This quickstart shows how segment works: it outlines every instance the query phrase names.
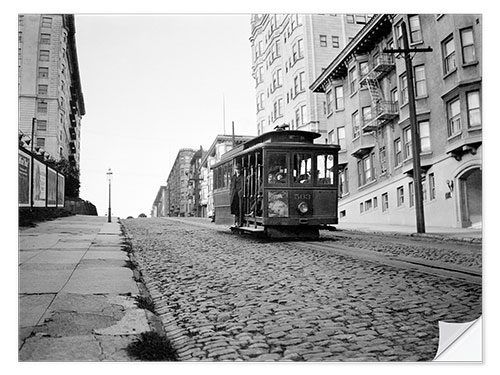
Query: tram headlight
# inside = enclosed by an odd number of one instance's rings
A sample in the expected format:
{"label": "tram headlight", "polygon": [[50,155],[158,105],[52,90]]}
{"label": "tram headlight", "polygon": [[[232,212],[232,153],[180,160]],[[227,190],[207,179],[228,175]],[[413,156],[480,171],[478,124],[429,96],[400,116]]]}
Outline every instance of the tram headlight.
{"label": "tram headlight", "polygon": [[306,202],[301,202],[300,204],[299,202],[298,209],[301,214],[304,214],[308,212],[309,208]]}

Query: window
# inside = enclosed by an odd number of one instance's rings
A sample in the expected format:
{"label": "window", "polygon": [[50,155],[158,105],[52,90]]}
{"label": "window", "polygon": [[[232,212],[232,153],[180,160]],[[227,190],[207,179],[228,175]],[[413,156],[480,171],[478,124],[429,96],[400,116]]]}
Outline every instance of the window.
{"label": "window", "polygon": [[417,98],[419,97],[423,97],[427,95],[426,84],[425,69],[423,65],[419,65],[421,66],[416,66],[414,69],[415,83],[415,94]]}
{"label": "window", "polygon": [[49,70],[47,67],[39,67],[38,70],[38,77],[41,78],[48,78],[48,74]]}
{"label": "window", "polygon": [[280,98],[273,103],[273,111],[271,115],[272,121],[274,121],[278,118],[282,117],[283,116],[282,111],[282,99]]}
{"label": "window", "polygon": [[39,147],[44,148],[45,146],[45,138],[36,138],[36,146]]}
{"label": "window", "polygon": [[371,199],[366,201],[365,202],[365,211],[367,211],[371,209],[372,207],[372,201]]}
{"label": "window", "polygon": [[471,91],[466,94],[467,105],[468,127],[474,127],[481,126],[482,122],[481,121],[481,115],[480,102],[479,91]]}
{"label": "window", "polygon": [[50,44],[50,40],[51,36],[50,34],[42,33],[40,39],[40,44]]}
{"label": "window", "polygon": [[408,103],[408,85],[406,73],[400,77],[401,95],[401,106],[402,106]]}
{"label": "window", "polygon": [[360,204],[360,213],[363,213],[364,211],[364,204],[362,201]]}
{"label": "window", "polygon": [[344,196],[348,194],[349,193],[348,174],[348,168],[345,168],[339,172],[339,190],[340,196]]}
{"label": "window", "polygon": [[328,115],[332,113],[333,112],[333,108],[332,103],[333,105],[333,99],[332,90],[329,90],[326,94],[326,112]]}
{"label": "window", "polygon": [[443,43],[442,47],[443,53],[443,58],[444,74],[447,74],[451,72],[456,69],[455,52],[455,46],[453,37],[451,37]]}
{"label": "window", "polygon": [[38,120],[37,118],[36,123],[36,130],[39,131],[46,131],[47,129],[47,120]]}
{"label": "window", "polygon": [[374,168],[373,163],[374,155],[373,153],[367,155],[362,159],[358,161],[358,178],[359,186],[362,186],[374,180],[375,180],[374,175]]}
{"label": "window", "polygon": [[43,85],[41,84],[39,85],[38,86],[38,94],[41,95],[47,95],[48,91],[48,85],[43,84]]}
{"label": "window", "polygon": [[367,107],[362,107],[362,119],[363,125],[365,125],[369,123],[372,119],[371,110],[371,106],[365,106]]}
{"label": "window", "polygon": [[293,183],[308,184],[312,183],[312,173],[311,175],[312,167],[312,154],[308,153],[295,153],[293,156],[292,173]]}
{"label": "window", "polygon": [[327,36],[325,35],[319,35],[320,47],[327,47]]}
{"label": "window", "polygon": [[337,182],[334,179],[334,156],[330,154],[318,154],[316,159],[317,169],[317,174],[316,176],[318,184],[333,184]]}
{"label": "window", "polygon": [[380,173],[383,174],[387,172],[387,165],[386,148],[385,146],[381,146],[379,149],[379,155],[380,169]]}
{"label": "window", "polygon": [[403,48],[403,40],[402,25],[400,22],[399,24],[395,26],[396,42],[397,49],[398,48]]}
{"label": "window", "polygon": [[412,140],[411,127],[406,127],[403,132],[404,140],[404,155],[405,159],[408,159],[412,157]]}
{"label": "window", "polygon": [[352,14],[348,14],[346,15],[347,21],[347,23],[352,23],[352,25],[355,21],[354,20],[354,15]]}
{"label": "window", "polygon": [[360,62],[359,67],[360,73],[360,77],[363,77],[368,74],[369,69],[369,65],[367,61],[363,62]]}
{"label": "window", "polygon": [[50,17],[42,17],[42,27],[48,28],[52,27],[52,18]]}
{"label": "window", "polygon": [[262,93],[261,92],[257,98],[257,112],[264,109],[263,102],[264,104],[264,94]]}
{"label": "window", "polygon": [[366,15],[362,14],[357,14],[356,17],[356,23],[359,24],[366,24],[367,22],[368,17]]}
{"label": "window", "polygon": [[459,98],[457,98],[447,104],[448,127],[448,136],[450,137],[455,135],[459,133],[461,129],[460,110],[460,103]]}
{"label": "window", "polygon": [[374,197],[373,200],[373,207],[374,209],[378,207],[378,201],[377,197]]}
{"label": "window", "polygon": [[37,112],[40,113],[47,113],[47,109],[48,107],[46,102],[38,102],[37,105]]}
{"label": "window", "polygon": [[409,16],[410,41],[413,43],[420,42],[423,40],[422,37],[422,32],[419,17],[418,15]]}
{"label": "window", "polygon": [[383,193],[381,197],[382,199],[382,211],[384,212],[388,210],[389,208],[389,206],[388,193]]}
{"label": "window", "polygon": [[396,167],[402,164],[402,154],[401,141],[399,138],[394,141],[395,165]]}
{"label": "window", "polygon": [[357,76],[356,67],[353,67],[349,72],[350,91],[351,94],[353,94],[356,92],[357,88]]}
{"label": "window", "polygon": [[356,112],[352,114],[352,118],[351,120],[352,122],[353,138],[356,138],[360,136],[360,127],[359,118],[359,114],[356,110]]}
{"label": "window", "polygon": [[462,29],[460,33],[461,37],[462,56],[462,60],[464,64],[472,63],[476,61],[475,49],[474,45],[473,30],[472,28]]}
{"label": "window", "polygon": [[271,92],[274,92],[276,88],[281,87],[282,85],[282,71],[283,70],[279,69],[273,73],[272,80],[273,78],[272,84],[272,88]]}
{"label": "window", "polygon": [[298,127],[307,123],[307,112],[306,105],[302,105],[301,107],[296,109],[296,123],[297,127]]}
{"label": "window", "polygon": [[415,195],[414,186],[413,182],[409,182],[409,206],[412,207],[414,206],[415,202]]}
{"label": "window", "polygon": [[397,88],[393,88],[395,89],[391,90],[391,100],[397,108],[398,104],[398,92]]}
{"label": "window", "polygon": [[339,86],[335,87],[335,106],[336,110],[340,110],[344,109],[344,101],[343,86]]}
{"label": "window", "polygon": [[337,128],[337,140],[341,150],[346,150],[346,146],[345,131],[345,127],[341,127]]}
{"label": "window", "polygon": [[420,147],[421,147],[420,151],[423,152],[429,152],[431,151],[430,130],[430,124],[428,120],[424,121],[419,122]]}
{"label": "window", "polygon": [[429,176],[429,188],[430,200],[434,200],[436,198],[435,185],[434,173],[430,173]]}
{"label": "window", "polygon": [[301,39],[299,39],[296,44],[295,43],[292,47],[292,55],[293,63],[294,63],[298,60],[303,57],[303,40]]}
{"label": "window", "polygon": [[334,48],[338,48],[340,47],[339,38],[338,36],[332,36],[332,47]]}
{"label": "window", "polygon": [[403,186],[401,186],[397,188],[397,203],[398,207],[404,205],[404,190]]}
{"label": "window", "polygon": [[40,50],[39,56],[39,60],[42,61],[49,61],[49,51],[47,50]]}

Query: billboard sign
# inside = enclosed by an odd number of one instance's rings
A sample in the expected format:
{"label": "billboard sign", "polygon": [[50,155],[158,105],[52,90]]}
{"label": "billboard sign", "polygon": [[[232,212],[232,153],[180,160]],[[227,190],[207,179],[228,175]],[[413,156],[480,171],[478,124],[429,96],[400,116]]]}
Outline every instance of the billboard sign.
{"label": "billboard sign", "polygon": [[18,160],[18,194],[19,192],[18,202],[19,206],[30,206],[30,198],[31,191],[30,187],[31,177],[31,157],[26,153],[20,150],[19,149]]}

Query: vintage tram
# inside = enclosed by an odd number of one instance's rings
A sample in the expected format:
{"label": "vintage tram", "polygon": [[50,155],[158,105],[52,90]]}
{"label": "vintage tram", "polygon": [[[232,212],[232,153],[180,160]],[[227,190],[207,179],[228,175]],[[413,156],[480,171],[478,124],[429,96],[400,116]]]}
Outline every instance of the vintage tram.
{"label": "vintage tram", "polygon": [[256,137],[234,148],[222,156],[220,161],[213,166],[213,191],[215,220],[216,224],[234,224],[231,230],[258,233],[273,238],[319,238],[319,229],[338,223],[337,209],[338,203],[338,145],[315,144],[313,140],[321,136],[317,133],[295,130],[280,130],[266,133]]}

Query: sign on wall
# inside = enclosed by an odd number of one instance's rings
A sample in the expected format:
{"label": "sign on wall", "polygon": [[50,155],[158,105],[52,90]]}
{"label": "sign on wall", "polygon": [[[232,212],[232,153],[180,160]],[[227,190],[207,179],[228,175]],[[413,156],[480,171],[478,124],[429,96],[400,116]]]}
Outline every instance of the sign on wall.
{"label": "sign on wall", "polygon": [[60,208],[64,206],[64,202],[65,196],[64,197],[65,189],[65,177],[61,174],[57,173],[57,204]]}
{"label": "sign on wall", "polygon": [[57,202],[57,172],[54,170],[48,167],[47,172],[48,170],[47,181],[47,206],[50,207],[55,207]]}
{"label": "sign on wall", "polygon": [[33,178],[33,206],[38,207],[45,207],[46,203],[46,166],[38,160],[33,159],[34,163],[33,165],[34,169]]}
{"label": "sign on wall", "polygon": [[30,206],[30,195],[31,191],[30,187],[31,173],[31,157],[26,153],[20,150],[19,151],[19,157],[18,182],[18,194],[19,192],[18,202],[19,206]]}

